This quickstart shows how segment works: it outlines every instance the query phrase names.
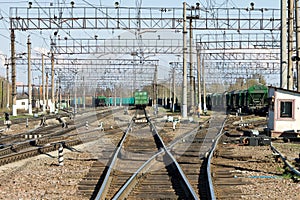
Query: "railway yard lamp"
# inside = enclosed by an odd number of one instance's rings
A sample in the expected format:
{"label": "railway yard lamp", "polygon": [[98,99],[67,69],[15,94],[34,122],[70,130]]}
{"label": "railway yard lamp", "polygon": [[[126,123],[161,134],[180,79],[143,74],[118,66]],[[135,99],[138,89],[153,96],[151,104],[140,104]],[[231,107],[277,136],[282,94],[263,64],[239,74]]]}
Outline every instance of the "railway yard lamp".
{"label": "railway yard lamp", "polygon": [[296,56],[292,56],[291,60],[292,58],[292,61],[300,61],[300,57]]}
{"label": "railway yard lamp", "polygon": [[297,81],[297,86],[296,84],[297,88],[297,91],[300,92],[300,76],[299,78],[300,74],[300,69],[299,65],[300,57],[296,55],[297,56],[292,56],[291,59],[292,61],[296,62],[296,69],[297,73],[296,71],[297,76],[296,83]]}
{"label": "railway yard lamp", "polygon": [[250,7],[251,5],[250,10],[254,10],[254,2],[251,2],[250,5]]}

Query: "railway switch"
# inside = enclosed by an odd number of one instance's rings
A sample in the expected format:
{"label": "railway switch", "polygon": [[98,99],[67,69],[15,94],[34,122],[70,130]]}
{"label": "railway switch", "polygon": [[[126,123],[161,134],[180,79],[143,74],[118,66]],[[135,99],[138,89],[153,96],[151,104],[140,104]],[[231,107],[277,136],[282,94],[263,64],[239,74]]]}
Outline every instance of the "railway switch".
{"label": "railway switch", "polygon": [[244,136],[240,138],[240,143],[243,143],[244,145],[253,146],[261,146],[270,145],[271,143],[271,138],[267,136],[261,135],[259,136]]}

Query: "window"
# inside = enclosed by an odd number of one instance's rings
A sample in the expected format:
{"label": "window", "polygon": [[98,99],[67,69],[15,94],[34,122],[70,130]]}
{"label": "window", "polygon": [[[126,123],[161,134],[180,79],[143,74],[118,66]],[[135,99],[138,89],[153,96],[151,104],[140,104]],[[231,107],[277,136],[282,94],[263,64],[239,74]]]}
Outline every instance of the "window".
{"label": "window", "polygon": [[293,102],[291,101],[280,101],[280,118],[292,118],[293,116],[293,110],[292,112],[293,108],[292,110],[293,106]]}

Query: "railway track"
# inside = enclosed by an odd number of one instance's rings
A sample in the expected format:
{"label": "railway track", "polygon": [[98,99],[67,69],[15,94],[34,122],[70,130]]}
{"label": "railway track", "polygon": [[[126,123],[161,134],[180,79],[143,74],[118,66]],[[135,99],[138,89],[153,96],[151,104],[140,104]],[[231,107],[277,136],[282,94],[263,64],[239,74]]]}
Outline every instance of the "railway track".
{"label": "railway track", "polygon": [[[245,190],[245,188],[254,188],[256,184],[271,184],[282,177],[285,170],[281,171],[279,169],[284,168],[281,162],[276,162],[276,156],[283,158],[285,160],[283,155],[279,156],[278,151],[273,145],[259,146],[246,146],[240,143],[240,136],[243,132],[253,128],[262,130],[265,127],[266,121],[255,116],[247,116],[241,121],[240,117],[232,117],[227,121],[224,129],[226,134],[222,135],[219,139],[217,149],[210,155],[211,161],[211,180],[213,187],[214,198],[221,199],[239,199],[243,198],[250,199],[261,195],[263,196],[267,194],[259,194],[259,192],[254,190]],[[300,171],[293,171],[296,169],[288,165],[292,171],[297,174]],[[242,126],[240,125],[246,123],[247,124]]]}
{"label": "railway track", "polygon": [[[209,187],[207,183],[205,159],[201,160],[206,153],[207,148],[200,148],[201,144],[208,140],[212,139],[205,137],[207,133],[207,128],[211,124],[201,125],[202,129],[190,131],[177,137],[170,143],[169,137],[165,142],[169,143],[167,147],[158,133],[155,125],[151,123],[149,117],[147,120],[150,125],[150,129],[146,124],[139,124],[136,128],[140,131],[134,132],[135,129],[129,125],[128,131],[132,129],[126,141],[119,142],[125,146],[119,146],[120,152],[115,155],[116,160],[112,162],[114,165],[109,167],[111,175],[106,174],[106,178],[102,179],[104,185],[102,185],[95,199],[149,199],[166,199],[164,198],[173,199],[209,199]],[[147,129],[153,139],[148,138],[147,140],[140,136],[146,133]],[[208,150],[212,142],[207,144]],[[224,121],[224,116],[219,123]],[[137,137],[134,139],[131,138],[136,135]],[[139,154],[144,155],[142,158]],[[141,138],[143,143],[141,144]]]}
{"label": "railway track", "polygon": [[[300,176],[300,153],[296,152],[298,153],[298,158],[297,155],[296,157],[294,152],[289,152],[285,149],[289,149],[289,151],[296,151],[292,149],[291,146],[287,147],[288,148],[281,147],[281,146],[277,144],[277,145],[273,143],[272,145],[271,143],[271,148],[274,153],[277,157],[278,159],[279,157],[294,175],[298,176],[298,180]],[[287,151],[285,154],[280,151],[280,149]],[[298,148],[295,149],[299,149],[299,146]]]}
{"label": "railway track", "polygon": [[118,132],[116,132],[112,134],[106,134],[101,136],[100,135],[98,140],[101,140],[98,144],[96,148],[98,152],[93,152],[94,155],[102,155],[100,156],[96,156],[92,165],[89,171],[85,176],[80,182],[78,186],[79,195],[80,195],[88,199],[92,199],[97,195],[97,191],[99,190],[102,183],[105,177],[105,175],[108,169],[107,167],[112,156],[118,143],[121,139],[123,135],[122,129],[121,131],[119,128]]}
{"label": "railway track", "polygon": [[[241,155],[234,153],[234,146],[228,145],[228,143],[236,143],[237,139],[230,137],[231,136],[239,137],[243,131],[252,128],[261,126],[267,122],[263,120],[255,120],[255,116],[250,116],[246,117],[230,117],[224,125],[224,129],[229,137],[225,136],[226,135],[220,135],[216,149],[210,156],[211,160],[211,184],[213,184],[213,197],[219,199],[242,199],[243,192],[235,186],[247,185],[248,183],[242,179],[235,178],[241,176],[241,172],[238,171],[236,165],[235,160],[240,161],[246,161],[252,158],[251,155]],[[225,160],[217,160],[220,158],[225,158]]]}
{"label": "railway track", "polygon": [[210,187],[208,182],[207,169],[207,155],[210,150],[217,135],[221,130],[226,116],[221,113],[215,113],[209,120],[204,122],[198,129],[185,136],[182,140],[171,145],[172,152],[175,156],[183,171],[186,175],[197,195],[199,199],[211,199],[210,191]]}
{"label": "railway track", "polygon": [[[150,123],[149,118],[142,117],[138,112],[129,125],[111,161],[107,171],[102,185],[95,199],[102,199],[106,198],[109,199],[114,198],[117,193],[121,187],[125,184],[128,179],[134,175],[136,170],[148,160],[152,156],[162,148],[165,148],[164,144],[162,140],[157,134],[155,127]],[[178,175],[178,171],[168,165],[164,165],[160,170],[162,170],[160,174],[162,176],[167,177],[169,187],[172,188],[176,186],[170,180],[180,179],[175,175]],[[170,162],[170,154],[168,157],[166,154],[161,156],[162,163]],[[179,188],[172,192],[179,197],[184,192],[179,192]],[[146,123],[149,122],[150,126]]]}
{"label": "railway track", "polygon": [[[116,112],[115,115],[115,121],[118,126],[118,128],[110,131],[105,129],[105,133],[101,135],[97,135],[97,143],[98,145],[95,149],[99,152],[92,152],[97,156],[89,171],[79,184],[78,187],[79,194],[86,198],[91,199],[95,198],[105,178],[105,176],[109,169],[109,165],[118,145],[122,138],[124,134],[124,129],[129,130],[128,124],[123,121],[120,117],[123,114]],[[131,116],[131,123],[133,119],[133,116]],[[88,135],[87,138],[91,138]],[[127,118],[130,116],[126,116]]]}
{"label": "railway track", "polygon": [[[205,199],[209,198],[209,187],[206,181],[206,162],[205,155],[211,147],[212,141],[215,136],[218,129],[215,116],[208,123],[200,125],[188,123],[181,123],[176,131],[173,131],[171,125],[160,119],[150,119],[139,113],[131,120],[129,126],[119,113],[113,113],[118,128],[110,129],[106,127],[107,130],[100,132],[93,128],[88,129],[84,126],[84,122],[87,117],[84,117],[77,133],[56,135],[53,135],[46,140],[54,140],[54,142],[44,142],[37,140],[34,147],[24,149],[24,157],[21,158],[21,151],[15,152],[21,160],[31,154],[31,156],[56,150],[59,146],[57,142],[54,138],[59,138],[58,142],[63,142],[65,147],[69,148],[73,145],[80,144],[81,142],[98,141],[97,146],[89,151],[96,156],[88,159],[94,161],[89,171],[79,184],[78,187],[79,194],[89,199],[101,199],[105,198],[110,199],[140,199],[151,198],[155,199],[159,198],[164,199]],[[88,119],[91,125],[93,120]],[[215,133],[210,136],[209,132]]]}
{"label": "railway track", "polygon": [[[151,158],[151,169],[140,179],[136,185],[128,195],[125,199],[158,199],[156,198],[163,199],[167,198],[170,199],[176,199],[193,198],[193,194],[186,188],[181,172],[179,165],[174,160],[173,156],[168,152],[164,152],[160,151],[162,152],[156,156],[156,159]],[[156,140],[156,148],[166,148],[162,140],[158,139],[158,136],[155,125],[151,124],[151,128],[157,136],[153,138]],[[151,157],[150,156],[144,156],[144,158]],[[113,198],[119,198],[117,195]],[[156,151],[152,151],[152,154]],[[159,147],[158,144],[161,144]]]}
{"label": "railway track", "polygon": [[[196,133],[186,138],[181,142],[173,147],[171,152],[175,157],[182,168],[184,173],[185,173],[193,188],[197,194],[201,199],[209,199],[209,197],[206,170],[206,159],[203,155],[207,152],[200,153],[200,147],[204,141],[207,132],[208,124],[204,124],[203,129],[198,130]],[[201,156],[202,153],[202,157]]]}
{"label": "railway track", "polygon": [[[66,113],[62,113],[53,115],[42,116],[34,118],[34,117],[23,118],[19,118],[11,120],[12,121],[12,125],[16,125],[19,126],[20,131],[16,131],[16,133],[14,134],[8,135],[2,134],[0,138],[0,142],[2,148],[13,143],[21,142],[27,139],[35,138],[40,137],[47,134],[49,132],[53,132],[52,129],[57,129],[55,128],[61,127],[61,124],[58,124],[61,119],[65,121],[71,122],[72,121],[67,119],[72,118],[73,114],[65,112]],[[36,123],[36,125],[40,124],[44,120],[44,122],[52,121],[51,122],[51,124],[47,126],[38,126],[32,129],[28,130],[27,129],[29,128],[21,128],[25,126],[28,121],[28,124],[32,123]],[[91,111],[89,109],[83,112],[77,113],[77,115],[82,115],[87,113]],[[104,111],[99,110],[98,112],[102,113],[103,111],[105,114],[105,109]],[[82,120],[82,117],[79,117],[77,121]],[[7,127],[3,126],[3,130]],[[1,130],[1,125],[0,128]]]}
{"label": "railway track", "polygon": [[[89,121],[91,122],[97,120],[97,116],[95,119],[95,114],[91,116],[84,116],[77,119],[81,123],[76,123],[67,128],[62,129],[60,124],[47,127],[41,127],[33,131],[23,133],[17,135],[19,136],[16,140],[15,136],[11,141],[7,140],[5,145],[0,151],[0,165],[2,165],[19,160],[48,152],[53,151],[58,149],[58,143],[63,143],[67,147],[69,147],[80,144],[83,142],[88,142],[95,139],[98,139],[98,136],[93,136],[97,130],[91,131],[86,131],[82,133],[75,131],[81,128],[79,127],[85,127],[85,121]],[[32,134],[33,133],[38,135],[41,137],[30,139],[24,139],[24,135]],[[111,111],[104,111],[96,115],[104,117],[111,115]],[[82,134],[85,137],[81,137]]]}
{"label": "railway track", "polygon": [[[10,135],[2,135],[0,138],[0,143],[2,146],[2,147],[10,143],[23,141],[25,138],[26,140],[25,136],[36,137],[35,135],[40,135],[39,131],[45,131],[50,130],[53,128],[55,128],[55,126],[49,126],[47,127],[43,127],[41,130],[41,127],[40,127],[30,130],[23,132]],[[21,118],[23,119],[17,119],[13,121],[14,126],[15,125],[19,125],[23,123],[25,128],[26,120],[27,119]],[[44,118],[40,117],[38,118],[28,118],[31,119],[27,121],[32,122],[40,123],[40,121]],[[55,116],[48,116],[47,119],[55,119],[57,118],[56,114]],[[67,115],[61,115],[61,117],[67,117]]]}

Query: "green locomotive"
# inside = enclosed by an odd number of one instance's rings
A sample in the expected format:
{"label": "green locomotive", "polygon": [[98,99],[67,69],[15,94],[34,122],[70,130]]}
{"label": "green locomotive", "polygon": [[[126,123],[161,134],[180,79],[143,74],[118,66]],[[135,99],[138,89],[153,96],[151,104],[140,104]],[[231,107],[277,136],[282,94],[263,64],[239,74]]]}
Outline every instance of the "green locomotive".
{"label": "green locomotive", "polygon": [[142,108],[140,109],[144,108],[149,105],[149,101],[148,92],[146,91],[136,91],[134,94],[134,98],[135,100],[134,105],[138,108]]}

